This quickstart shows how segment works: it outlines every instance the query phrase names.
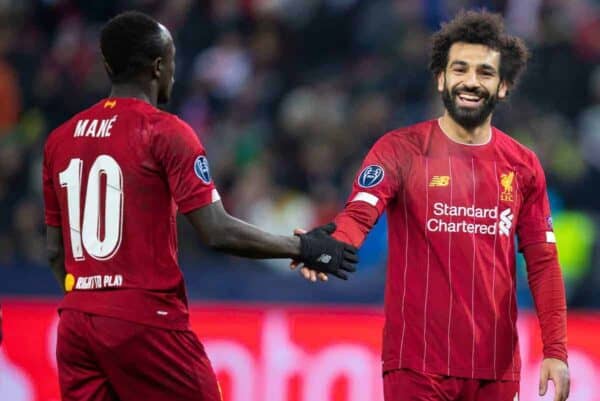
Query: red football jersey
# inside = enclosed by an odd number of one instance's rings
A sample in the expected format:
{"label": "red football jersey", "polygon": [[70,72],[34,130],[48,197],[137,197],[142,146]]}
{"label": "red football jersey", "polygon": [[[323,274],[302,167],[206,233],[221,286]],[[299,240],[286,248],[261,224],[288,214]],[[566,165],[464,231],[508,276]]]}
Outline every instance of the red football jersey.
{"label": "red football jersey", "polygon": [[165,328],[187,329],[189,325],[186,292],[177,259],[176,212],[186,213],[220,199],[211,179],[204,149],[191,127],[175,116],[157,109],[145,102],[134,98],[105,99],[75,116],[52,132],[44,147],[43,181],[46,225],[62,227],[67,275],[65,282],[67,293],[59,309],[73,309]]}
{"label": "red football jersey", "polygon": [[369,152],[355,181],[349,202],[364,202],[376,208],[378,214],[388,211],[389,256],[385,300],[386,323],[384,330],[383,358],[384,370],[404,368],[444,375],[485,379],[518,380],[520,367],[516,326],[515,232],[521,247],[540,242],[555,242],[543,170],[535,154],[494,127],[490,141],[481,145],[467,145],[454,142],[443,133],[436,119],[391,132],[382,137]]}

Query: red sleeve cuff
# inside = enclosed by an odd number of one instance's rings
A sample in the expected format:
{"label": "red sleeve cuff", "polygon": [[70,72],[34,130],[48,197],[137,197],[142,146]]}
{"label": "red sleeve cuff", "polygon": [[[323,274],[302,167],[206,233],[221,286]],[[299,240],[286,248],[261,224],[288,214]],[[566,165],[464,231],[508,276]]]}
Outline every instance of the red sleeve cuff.
{"label": "red sleeve cuff", "polygon": [[551,350],[553,351],[545,351],[543,354],[545,359],[551,358],[560,360],[566,364],[568,365],[568,359],[567,352],[565,351]]}

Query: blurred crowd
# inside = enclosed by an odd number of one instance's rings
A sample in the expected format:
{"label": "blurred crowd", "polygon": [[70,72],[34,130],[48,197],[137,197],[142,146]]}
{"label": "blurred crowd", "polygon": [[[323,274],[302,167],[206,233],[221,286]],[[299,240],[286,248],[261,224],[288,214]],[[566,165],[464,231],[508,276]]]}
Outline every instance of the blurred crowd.
{"label": "blurred crowd", "polygon": [[[520,85],[496,113],[494,124],[536,150],[547,172],[561,259],[567,280],[570,303],[575,306],[600,306],[595,294],[600,286],[596,257],[600,185],[600,0],[575,0],[203,0],[5,0],[0,2],[0,265],[0,292],[28,291],[16,283],[24,270],[28,277],[45,269],[43,206],[40,189],[41,151],[47,133],[77,112],[107,95],[109,87],[98,45],[100,27],[109,17],[129,8],[151,13],[172,31],[177,47],[177,73],[172,102],[165,107],[191,124],[208,150],[211,170],[228,211],[273,232],[288,234],[296,227],[310,227],[330,220],[344,203],[359,164],[374,140],[390,129],[438,116],[443,109],[427,66],[430,34],[461,8],[482,7],[505,14],[508,30],[525,38],[534,56]],[[350,302],[378,302],[382,297],[386,252],[385,217],[366,242],[357,280],[332,286],[333,291],[308,289],[308,285],[284,272],[285,264],[253,262],[213,255],[201,246],[187,223],[180,226],[181,257],[192,296],[231,298],[294,299],[293,292],[310,291],[311,300],[329,300],[328,293]],[[520,284],[526,282],[521,266]]]}

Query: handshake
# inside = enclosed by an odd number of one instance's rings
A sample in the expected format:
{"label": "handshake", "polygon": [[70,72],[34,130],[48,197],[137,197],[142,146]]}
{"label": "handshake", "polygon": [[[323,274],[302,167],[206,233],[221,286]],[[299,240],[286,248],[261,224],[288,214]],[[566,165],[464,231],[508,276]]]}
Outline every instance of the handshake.
{"label": "handshake", "polygon": [[337,240],[331,236],[336,229],[335,223],[330,223],[307,232],[299,229],[295,230],[294,234],[300,238],[300,256],[298,260],[293,260],[289,266],[293,270],[301,266],[301,273],[306,279],[314,282],[318,278],[323,281],[327,281],[329,273],[343,280],[349,279],[347,273],[355,272],[358,261],[357,248],[353,246]]}

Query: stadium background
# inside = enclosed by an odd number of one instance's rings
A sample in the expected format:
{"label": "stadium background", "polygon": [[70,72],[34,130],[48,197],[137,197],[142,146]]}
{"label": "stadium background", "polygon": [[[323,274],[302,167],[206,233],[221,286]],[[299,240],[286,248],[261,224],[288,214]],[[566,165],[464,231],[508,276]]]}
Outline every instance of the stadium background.
{"label": "stadium background", "polygon": [[[293,229],[327,222],[342,207],[356,169],[371,144],[387,130],[440,115],[441,105],[428,68],[428,36],[460,8],[484,7],[505,14],[508,30],[525,38],[534,55],[520,86],[496,112],[494,124],[536,150],[546,171],[560,255],[566,281],[570,313],[569,333],[573,382],[572,401],[596,401],[600,366],[599,316],[598,222],[600,171],[600,0],[212,0],[102,0],[1,0],[0,5],[0,299],[4,307],[6,339],[0,354],[0,401],[58,400],[52,350],[56,318],[53,309],[60,295],[45,260],[43,209],[41,194],[41,150],[46,136],[54,127],[107,94],[109,86],[98,50],[99,27],[116,12],[133,8],[151,13],[173,31],[177,49],[177,73],[172,102],[166,108],[190,122],[207,148],[212,173],[228,211],[271,231],[286,234]],[[212,357],[223,384],[226,401],[311,401],[380,400],[379,350],[386,248],[386,220],[382,218],[362,249],[359,271],[349,282],[308,283],[288,271],[286,262],[259,262],[214,254],[201,245],[185,220],[180,223],[180,257],[192,302],[194,325]],[[518,282],[525,370],[521,400],[535,400],[540,347],[522,262]]]}

